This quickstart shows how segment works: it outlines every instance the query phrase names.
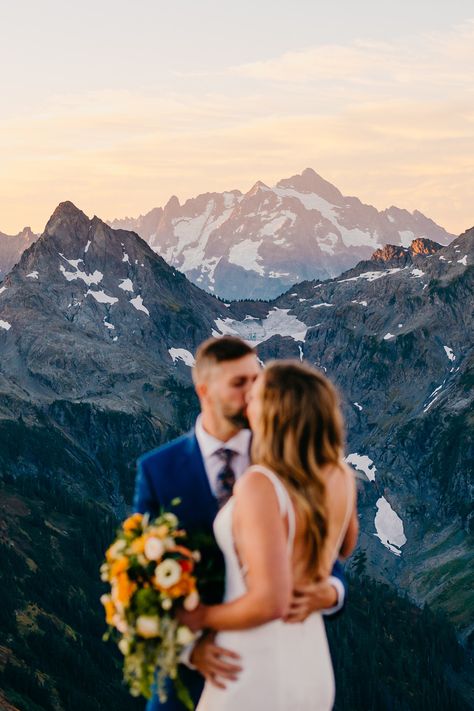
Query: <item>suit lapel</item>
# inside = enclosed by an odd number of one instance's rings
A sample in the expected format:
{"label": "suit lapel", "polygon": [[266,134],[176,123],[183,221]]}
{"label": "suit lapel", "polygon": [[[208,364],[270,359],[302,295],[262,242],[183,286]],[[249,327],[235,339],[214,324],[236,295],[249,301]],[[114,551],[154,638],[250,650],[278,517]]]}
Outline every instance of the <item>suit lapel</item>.
{"label": "suit lapel", "polygon": [[194,505],[200,507],[202,514],[208,521],[211,527],[218,510],[217,501],[211,489],[205,467],[202,455],[194,430],[189,433],[183,453],[183,465],[187,471],[187,483],[188,487],[187,498],[193,501]]}

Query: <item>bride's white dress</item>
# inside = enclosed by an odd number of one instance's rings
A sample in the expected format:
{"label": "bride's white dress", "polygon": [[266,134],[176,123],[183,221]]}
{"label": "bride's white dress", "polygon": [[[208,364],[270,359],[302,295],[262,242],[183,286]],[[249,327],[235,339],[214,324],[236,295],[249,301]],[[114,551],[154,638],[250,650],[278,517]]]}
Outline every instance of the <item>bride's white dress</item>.
{"label": "bride's white dress", "polygon": [[[240,654],[243,670],[236,681],[228,681],[225,689],[219,689],[207,681],[196,711],[328,711],[333,707],[335,691],[333,671],[323,619],[320,613],[312,613],[303,623],[287,624],[280,620],[273,621],[253,629],[219,632],[216,644]],[[245,574],[240,566],[233,539],[232,526],[234,501],[232,497],[219,512],[214,523],[215,536],[225,558],[226,570],[226,584],[225,601],[231,601],[246,593]],[[275,473],[261,466],[250,467],[266,475],[273,484],[279,501],[281,515],[288,518],[288,554],[291,555],[295,529],[295,513],[289,494]]]}

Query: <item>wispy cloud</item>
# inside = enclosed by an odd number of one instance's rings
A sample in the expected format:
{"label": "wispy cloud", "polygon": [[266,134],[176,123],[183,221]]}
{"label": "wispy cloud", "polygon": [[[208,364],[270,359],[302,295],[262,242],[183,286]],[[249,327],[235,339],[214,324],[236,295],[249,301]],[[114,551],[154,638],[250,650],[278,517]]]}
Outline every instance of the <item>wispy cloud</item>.
{"label": "wispy cloud", "polygon": [[0,119],[0,230],[15,231],[28,221],[40,230],[57,203],[70,198],[87,212],[109,217],[139,213],[165,202],[173,192],[184,198],[206,190],[247,189],[258,179],[271,183],[310,165],[345,192],[384,208],[393,202],[409,209],[418,208],[453,231],[460,231],[474,223],[471,205],[474,188],[474,85],[474,20],[441,33],[433,33],[387,43],[360,40],[345,47],[336,45],[322,46],[224,70],[194,84],[188,77],[165,92],[152,94],[144,91],[99,91],[58,96],[32,114]]}

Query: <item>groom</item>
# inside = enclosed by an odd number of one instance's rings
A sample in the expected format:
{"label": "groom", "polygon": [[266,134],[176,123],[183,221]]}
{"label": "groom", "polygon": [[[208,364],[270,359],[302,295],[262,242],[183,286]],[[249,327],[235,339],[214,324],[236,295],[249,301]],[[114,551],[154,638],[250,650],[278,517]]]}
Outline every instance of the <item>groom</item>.
{"label": "groom", "polygon": [[[199,533],[213,538],[213,522],[218,510],[230,496],[233,483],[248,467],[251,435],[245,415],[246,396],[261,369],[254,350],[241,339],[229,336],[206,340],[197,350],[193,378],[201,409],[193,430],[181,437],[144,455],[139,459],[134,504],[135,511],[156,516],[162,507],[167,510],[173,510],[188,533]],[[188,653],[188,657],[180,668],[180,676],[197,704],[206,678],[218,685],[233,682],[241,670],[238,656],[230,650],[223,649],[214,644],[214,637],[204,635]],[[345,592],[345,581],[341,566],[337,562],[330,578],[295,591],[290,611],[289,622],[302,621],[312,612],[320,609],[332,614],[342,608]],[[173,685],[168,686],[168,701],[161,703],[156,695],[147,705],[147,711],[183,711],[184,707],[175,695]],[[211,554],[217,567],[223,572],[223,562],[217,544],[213,541]],[[177,498],[181,501],[173,507],[172,501]]]}

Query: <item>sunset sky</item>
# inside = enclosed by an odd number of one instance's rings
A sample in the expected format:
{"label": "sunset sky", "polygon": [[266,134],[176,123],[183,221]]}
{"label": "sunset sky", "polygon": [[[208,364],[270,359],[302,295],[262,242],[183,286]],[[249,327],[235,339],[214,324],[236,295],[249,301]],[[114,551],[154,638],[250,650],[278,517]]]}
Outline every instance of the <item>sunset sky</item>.
{"label": "sunset sky", "polygon": [[381,209],[391,205],[420,210],[455,234],[474,225],[474,6],[473,0],[389,0],[288,1],[142,0],[81,0],[81,4],[56,0],[20,0],[0,5],[2,84],[0,122],[0,231],[14,234],[27,224],[39,233],[59,201],[71,200],[88,214],[108,219],[141,214],[177,195],[181,201],[206,191],[247,190],[259,179],[271,185],[310,166],[341,190]]}

